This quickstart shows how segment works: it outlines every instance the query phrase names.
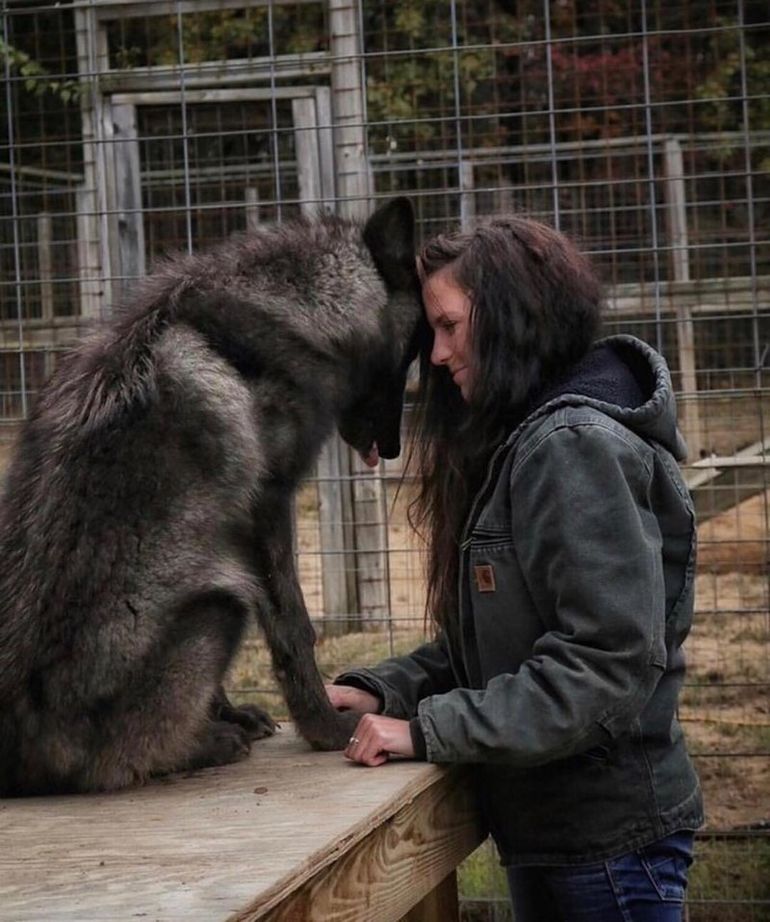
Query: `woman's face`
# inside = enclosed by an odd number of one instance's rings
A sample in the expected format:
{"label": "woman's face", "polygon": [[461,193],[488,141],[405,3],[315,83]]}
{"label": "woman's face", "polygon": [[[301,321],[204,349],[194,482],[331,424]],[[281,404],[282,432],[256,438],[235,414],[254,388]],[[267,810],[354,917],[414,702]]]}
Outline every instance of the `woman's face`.
{"label": "woman's face", "polygon": [[422,297],[428,321],[434,333],[431,361],[434,365],[447,367],[464,400],[468,402],[472,383],[471,315],[471,299],[456,283],[451,275],[451,265],[444,267],[426,278],[422,286]]}

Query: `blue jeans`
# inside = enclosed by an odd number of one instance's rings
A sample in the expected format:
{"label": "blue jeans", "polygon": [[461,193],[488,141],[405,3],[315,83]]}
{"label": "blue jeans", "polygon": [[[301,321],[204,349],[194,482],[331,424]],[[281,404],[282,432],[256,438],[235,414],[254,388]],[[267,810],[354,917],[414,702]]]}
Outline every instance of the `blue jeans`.
{"label": "blue jeans", "polygon": [[649,846],[609,860],[583,865],[559,866],[512,867],[507,869],[515,922],[681,922],[689,867],[693,859],[693,832],[679,831]]}

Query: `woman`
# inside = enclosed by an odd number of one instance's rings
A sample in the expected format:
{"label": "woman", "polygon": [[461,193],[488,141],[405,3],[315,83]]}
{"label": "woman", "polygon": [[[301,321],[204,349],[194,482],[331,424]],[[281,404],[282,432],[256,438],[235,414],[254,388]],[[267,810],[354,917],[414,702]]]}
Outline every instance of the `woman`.
{"label": "woman", "polygon": [[411,654],[341,675],[328,692],[334,706],[363,713],[345,755],[367,766],[381,765],[392,753],[441,763],[473,763],[482,807],[508,874],[517,920],[679,920],[681,914],[694,830],[703,822],[700,789],[674,712],[685,669],[681,648],[692,618],[695,535],[692,505],[674,459],[683,457],[669,373],[662,356],[632,336],[616,336],[597,341],[601,292],[589,264],[565,237],[541,223],[513,216],[428,242],[420,256],[423,301],[432,336],[423,353],[417,441],[421,490],[416,503],[416,524],[427,530],[429,541],[428,604],[438,637]]}

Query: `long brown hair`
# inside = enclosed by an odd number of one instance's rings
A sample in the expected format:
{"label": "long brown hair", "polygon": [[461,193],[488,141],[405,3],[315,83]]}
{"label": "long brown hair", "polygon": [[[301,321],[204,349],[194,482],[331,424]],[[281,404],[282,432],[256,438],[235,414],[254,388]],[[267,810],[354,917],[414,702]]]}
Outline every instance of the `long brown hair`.
{"label": "long brown hair", "polygon": [[420,350],[420,382],[414,412],[413,437],[406,470],[417,475],[420,490],[408,509],[410,525],[428,541],[427,614],[437,628],[451,635],[457,623],[459,543],[472,500],[480,487],[491,455],[536,401],[538,393],[553,383],[588,351],[598,332],[602,289],[589,263],[568,238],[545,224],[518,216],[498,216],[469,231],[440,235],[424,244],[418,259],[422,281],[447,266],[454,281],[471,300],[472,383],[469,401],[465,403],[446,368],[431,365],[432,332],[427,331]]}

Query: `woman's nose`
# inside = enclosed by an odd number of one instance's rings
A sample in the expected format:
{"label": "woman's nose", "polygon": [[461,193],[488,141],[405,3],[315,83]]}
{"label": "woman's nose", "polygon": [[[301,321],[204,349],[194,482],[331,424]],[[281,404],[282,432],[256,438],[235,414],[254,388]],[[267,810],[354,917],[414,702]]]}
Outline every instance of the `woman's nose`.
{"label": "woman's nose", "polygon": [[443,338],[438,331],[434,334],[434,340],[430,358],[432,364],[437,365],[441,365],[446,363],[452,354]]}

